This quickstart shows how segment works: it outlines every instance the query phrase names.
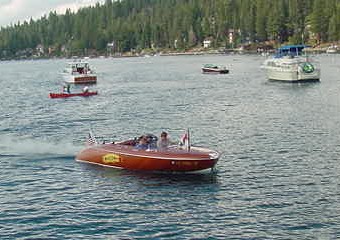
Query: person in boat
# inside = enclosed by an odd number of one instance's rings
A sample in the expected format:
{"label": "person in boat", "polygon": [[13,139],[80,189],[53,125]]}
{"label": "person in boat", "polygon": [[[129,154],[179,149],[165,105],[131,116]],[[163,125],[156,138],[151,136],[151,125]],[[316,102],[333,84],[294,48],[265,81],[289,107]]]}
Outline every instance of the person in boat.
{"label": "person in boat", "polygon": [[140,137],[138,142],[136,146],[134,147],[137,149],[143,149],[145,150],[149,148],[149,146],[147,136],[144,135]]}
{"label": "person in boat", "polygon": [[83,93],[88,93],[89,91],[89,87],[87,86],[86,85],[83,89]]}
{"label": "person in boat", "polygon": [[163,131],[160,136],[159,140],[157,142],[157,148],[160,149],[165,149],[169,147],[171,145],[175,143],[171,142],[168,136],[168,133],[164,131]]}
{"label": "person in boat", "polygon": [[69,95],[70,91],[70,84],[67,84],[63,86],[63,91],[64,93],[68,93]]}
{"label": "person in boat", "polygon": [[152,134],[148,134],[146,135],[147,139],[147,142],[149,146],[150,149],[157,149],[157,140],[158,140],[157,136],[156,136]]}

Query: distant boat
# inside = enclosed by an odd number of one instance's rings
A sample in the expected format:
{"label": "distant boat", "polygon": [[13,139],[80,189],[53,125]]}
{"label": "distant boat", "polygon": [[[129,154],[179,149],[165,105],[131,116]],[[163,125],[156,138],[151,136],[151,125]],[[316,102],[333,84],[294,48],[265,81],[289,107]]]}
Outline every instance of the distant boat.
{"label": "distant boat", "polygon": [[262,67],[266,70],[267,74],[269,80],[286,81],[291,82],[314,81],[320,81],[320,68],[317,63],[313,61],[313,59],[307,56],[302,54],[302,50],[307,46],[303,45],[287,45],[278,49],[277,54],[272,58],[265,60],[265,61]]}
{"label": "distant boat", "polygon": [[89,92],[73,93],[50,93],[49,96],[51,98],[66,98],[78,96],[86,97],[96,95],[99,93],[96,91],[93,92]]}
{"label": "distant boat", "polygon": [[69,83],[78,84],[89,84],[96,83],[97,81],[97,77],[93,70],[90,67],[88,61],[76,60],[72,62],[69,62],[63,72],[64,76],[65,82]]}
{"label": "distant boat", "polygon": [[331,45],[333,46],[330,46],[327,48],[326,53],[331,54],[337,53],[338,49],[339,48],[335,45]]}
{"label": "distant boat", "polygon": [[229,73],[229,70],[224,66],[220,66],[212,64],[205,64],[202,68],[202,72],[205,73],[212,73],[225,74]]}

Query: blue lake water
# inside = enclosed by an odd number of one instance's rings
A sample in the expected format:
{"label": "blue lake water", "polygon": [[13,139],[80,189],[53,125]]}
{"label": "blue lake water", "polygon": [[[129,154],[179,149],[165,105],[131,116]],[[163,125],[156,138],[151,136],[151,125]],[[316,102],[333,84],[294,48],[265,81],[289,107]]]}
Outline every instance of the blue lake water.
{"label": "blue lake water", "polygon": [[[98,83],[89,88],[99,91],[99,95],[87,98],[49,99],[48,92],[60,92],[62,85],[61,72],[68,60],[12,61],[0,62],[1,75],[0,130],[0,239],[338,239],[340,235],[340,55],[316,56],[322,67],[321,83],[299,84],[268,82],[260,66],[265,58],[258,56],[236,55],[216,56],[188,56],[109,59],[90,59],[90,63],[98,73]],[[172,139],[178,139],[186,128],[190,127],[193,145],[205,146],[223,152],[215,174],[160,174],[111,169],[80,163],[74,160],[76,153],[84,147],[84,140],[90,126],[97,135],[116,140],[121,140],[147,133],[159,134],[163,130],[169,131]],[[200,68],[205,63],[225,64],[231,71],[228,75],[202,75]],[[72,86],[71,91],[80,91],[82,86]]]}

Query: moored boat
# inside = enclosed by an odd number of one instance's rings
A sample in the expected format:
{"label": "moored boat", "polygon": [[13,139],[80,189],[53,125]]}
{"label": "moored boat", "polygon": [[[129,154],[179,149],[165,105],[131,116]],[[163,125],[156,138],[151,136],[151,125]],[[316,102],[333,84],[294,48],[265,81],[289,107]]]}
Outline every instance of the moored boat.
{"label": "moored boat", "polygon": [[307,47],[304,45],[287,45],[278,49],[277,54],[272,58],[265,60],[265,61],[262,67],[266,70],[268,79],[271,80],[293,82],[320,81],[320,68],[316,62],[310,57],[302,53],[303,49]]}
{"label": "moored boat", "polygon": [[99,93],[96,91],[93,92],[89,92],[73,93],[50,93],[49,96],[51,98],[66,98],[78,96],[86,97],[96,95]]}
{"label": "moored boat", "polygon": [[63,71],[65,82],[69,83],[78,84],[92,84],[97,82],[97,76],[94,72],[90,67],[89,63],[86,61],[78,60],[74,60],[76,61],[70,62],[68,63],[67,67]]}
{"label": "moored boat", "polygon": [[330,54],[334,54],[338,52],[338,46],[336,45],[332,45],[328,47],[326,51],[326,53]]}
{"label": "moored boat", "polygon": [[229,70],[224,66],[219,66],[212,64],[205,64],[202,68],[202,72],[205,73],[212,73],[225,74],[229,73]]}
{"label": "moored boat", "polygon": [[[174,145],[164,149],[153,148],[141,149],[136,147],[137,142],[134,139],[122,142],[114,143],[107,143],[99,144],[91,137],[91,142],[95,144],[89,146],[85,149],[79,152],[76,156],[76,160],[78,161],[110,167],[132,170],[169,172],[190,172],[199,171],[207,169],[212,169],[216,164],[220,156],[220,154],[216,151],[204,148],[192,146],[188,148],[182,146]],[[157,141],[157,137],[152,134],[154,141]]]}

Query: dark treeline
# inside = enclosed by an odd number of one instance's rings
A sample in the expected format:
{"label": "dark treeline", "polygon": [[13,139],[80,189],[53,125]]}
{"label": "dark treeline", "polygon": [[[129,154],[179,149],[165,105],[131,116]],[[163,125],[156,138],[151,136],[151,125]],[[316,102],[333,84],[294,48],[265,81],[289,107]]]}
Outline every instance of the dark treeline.
{"label": "dark treeline", "polygon": [[224,47],[229,48],[244,44],[264,42],[280,43],[284,42],[318,44],[324,42],[336,41],[340,39],[340,0],[197,0],[124,0],[118,1],[108,0],[103,4],[98,4],[94,6],[80,9],[76,14],[68,10],[65,14],[59,15],[54,12],[37,20],[31,20],[0,29],[0,57],[7,57],[32,54],[39,49],[40,53],[55,55],[74,54],[105,53],[109,51],[120,52],[134,51],[138,52],[144,49],[177,49],[182,50],[202,46],[204,39],[209,39],[213,47]]}

